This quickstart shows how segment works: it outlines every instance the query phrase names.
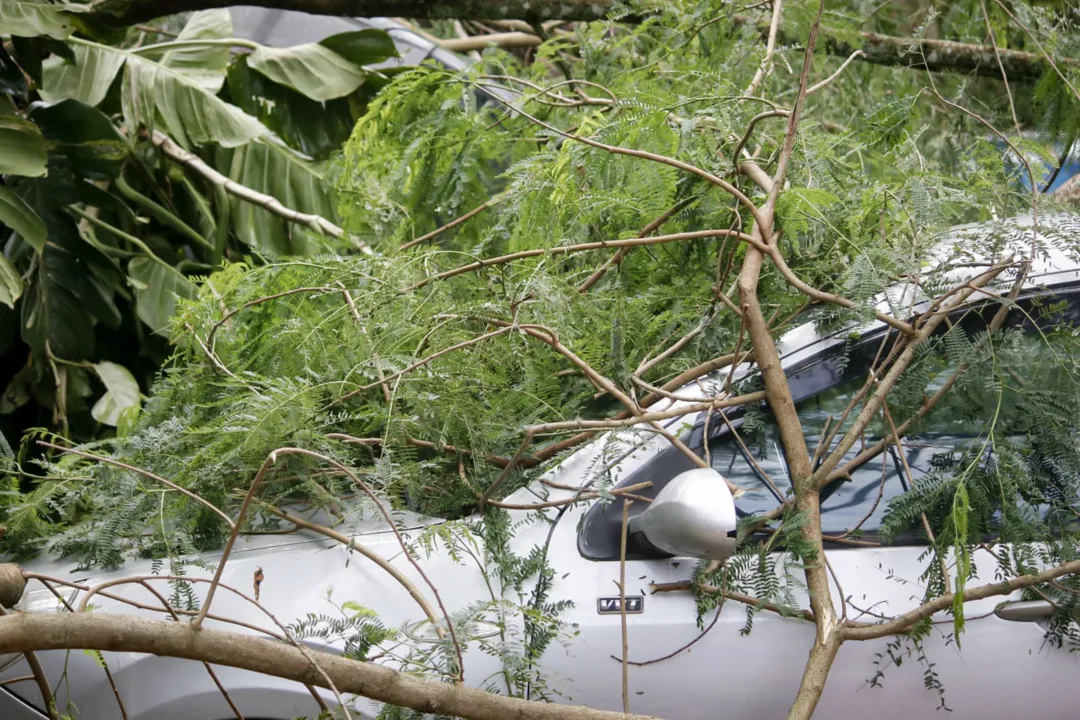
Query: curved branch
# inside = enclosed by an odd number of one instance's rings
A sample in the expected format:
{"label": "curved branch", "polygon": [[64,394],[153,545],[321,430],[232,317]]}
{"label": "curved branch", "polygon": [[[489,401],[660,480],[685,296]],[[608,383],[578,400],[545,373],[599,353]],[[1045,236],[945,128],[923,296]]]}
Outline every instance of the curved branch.
{"label": "curved branch", "polygon": [[0,619],[0,653],[46,650],[85,649],[115,652],[135,652],[197,661],[252,671],[328,689],[331,681],[342,693],[361,695],[380,702],[412,708],[421,712],[463,717],[476,720],[655,720],[644,716],[517,699],[402,673],[370,663],[359,662],[321,652],[311,652],[326,675],[325,679],[311,659],[297,648],[283,642],[210,628],[194,629],[187,624],[98,612],[74,614],[13,614]]}

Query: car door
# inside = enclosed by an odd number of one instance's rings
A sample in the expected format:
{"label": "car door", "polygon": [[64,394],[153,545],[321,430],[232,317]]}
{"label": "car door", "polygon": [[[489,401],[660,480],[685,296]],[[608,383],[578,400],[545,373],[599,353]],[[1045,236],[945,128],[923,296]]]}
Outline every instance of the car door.
{"label": "car door", "polygon": [[[695,559],[665,557],[630,537],[625,568],[627,671],[626,700],[632,712],[667,717],[782,717],[796,694],[815,631],[810,623],[731,600],[700,613],[698,601],[685,589],[699,564]],[[1020,600],[1020,593],[966,604],[962,649],[957,647],[951,615],[935,615],[929,633],[919,642],[893,638],[845,643],[834,664],[818,711],[822,717],[853,717],[863,714],[908,720],[947,707],[962,717],[1013,717],[1031,709],[1030,687],[1062,690],[1039,693],[1039,717],[1074,717],[1074,702],[1065,690],[1080,669],[1078,654],[1047,642],[1045,611],[994,611],[1003,600]],[[984,436],[985,420],[966,415],[978,393],[994,390],[955,349],[963,345],[954,337],[931,344],[939,355],[926,354],[919,387],[902,388],[892,409],[901,423],[904,402],[928,397],[962,366],[966,378],[902,444],[902,452],[893,445],[859,464],[881,438],[884,421],[870,428],[843,460],[848,475],[823,494],[822,515],[834,603],[851,618],[869,623],[919,606],[927,584],[928,544],[920,522],[890,533],[888,545],[881,542],[890,511],[913,488],[932,484],[950,458]],[[541,662],[548,677],[545,694],[608,709],[623,709],[623,619],[619,607],[622,502],[614,501],[563,512],[551,537],[549,557],[559,558],[552,598],[575,603],[561,618],[577,634],[570,643],[548,649]],[[743,415],[712,416],[707,439],[701,419],[685,439],[715,468],[746,491],[736,500],[740,514],[768,511],[785,498],[791,486],[775,427],[766,408],[755,408]],[[822,437],[827,417],[836,425],[853,395],[862,387],[884,337],[870,334],[800,363],[788,372],[812,454]],[[1008,346],[995,353],[994,373],[1008,362],[1010,371],[1037,384],[1060,357],[1043,352],[1048,327],[1063,327],[1067,336],[1080,324],[1080,291],[1060,287],[1052,298],[1041,292],[1022,299],[1006,320]],[[730,584],[744,593],[796,609],[810,607],[797,568],[786,553],[773,551],[727,561]],[[625,486],[650,480],[655,484],[640,494],[653,495],[670,479],[693,465],[674,448],[662,448],[634,464],[615,484]],[[960,312],[952,320],[967,342],[977,337],[997,308]],[[972,557],[983,583],[994,576],[995,558],[978,548]],[[645,509],[639,501],[628,509],[631,515]],[[1061,490],[1077,485],[1070,477]]]}

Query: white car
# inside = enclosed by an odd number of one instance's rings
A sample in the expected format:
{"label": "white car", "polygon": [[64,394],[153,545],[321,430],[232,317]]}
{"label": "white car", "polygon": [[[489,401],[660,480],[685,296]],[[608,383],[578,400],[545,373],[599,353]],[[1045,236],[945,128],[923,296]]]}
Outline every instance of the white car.
{"label": "white car", "polygon": [[[602,436],[505,501],[526,504],[571,497],[601,461],[607,465],[617,487],[652,481],[640,494],[657,498],[652,504],[633,503],[625,571],[629,658],[634,664],[667,656],[700,636],[695,598],[688,592],[653,592],[658,585],[689,581],[700,557],[726,558],[734,545],[735,515],[766,510],[780,502],[785,488],[767,492],[723,422],[713,421],[706,441],[702,414],[674,418],[667,426],[700,453],[707,443],[713,468],[747,490],[734,499],[714,470],[699,470],[657,434],[625,435],[618,443]],[[539,657],[537,680],[516,689],[530,697],[621,711],[622,640],[619,584],[622,503],[599,499],[543,511],[550,522],[535,522],[536,511],[509,511],[516,528],[509,550],[521,557],[541,547],[555,581],[537,586],[536,578],[502,591],[507,601],[557,607],[561,630]],[[632,712],[686,720],[717,717],[772,718],[785,716],[798,687],[815,628],[803,620],[760,611],[746,635],[747,607],[730,601],[722,607],[714,627],[690,647],[664,660],[629,666],[629,695]],[[1072,683],[1080,674],[1080,654],[1044,643],[1049,604],[1016,602],[1018,595],[967,603],[962,652],[949,638],[952,617],[934,616],[942,625],[921,646],[945,692],[944,701],[958,718],[1017,718],[1034,712],[1042,719],[1077,717]],[[372,562],[321,536],[301,534],[240,538],[222,581],[250,594],[255,573],[261,571],[260,601],[283,622],[296,622],[311,612],[337,612],[329,603],[355,602],[374,611],[387,627],[404,629],[381,661],[398,667],[405,645],[421,653],[434,647],[438,637],[404,587]],[[433,530],[445,521],[404,514],[398,520],[410,541],[427,540],[417,554],[451,616],[482,607],[487,616],[470,624],[463,652],[466,684],[505,693],[509,677],[493,648],[500,644],[521,651],[523,627],[520,614],[498,614],[496,573],[479,546],[454,554]],[[908,720],[927,716],[943,703],[937,691],[924,685],[927,666],[917,656],[893,658],[888,639],[844,643],[830,674],[817,716]],[[133,654],[104,653],[130,720],[226,720],[234,715],[200,663]],[[866,621],[903,613],[921,602],[925,542],[914,533],[887,546],[827,543],[827,558],[850,604],[849,613]],[[862,381],[885,329],[878,324],[821,338],[810,324],[790,330],[781,341],[781,354],[804,419],[814,417],[810,406],[843,402]],[[890,467],[884,481],[881,461],[862,467],[823,500],[823,530],[841,534],[862,520],[862,540],[872,538],[889,498],[906,491],[905,474]],[[119,719],[117,700],[96,658],[83,653],[39,653],[62,711],[71,704],[80,720]],[[1055,321],[1080,327],[1080,262],[1062,250],[1048,250],[1035,262],[1011,322],[1033,330],[1031,304],[1057,298]],[[302,685],[220,666],[215,670],[244,717],[278,720],[319,713],[310,693]],[[344,529],[411,579],[434,605],[435,601],[384,521],[371,514]],[[44,718],[35,682],[0,684],[0,719],[24,720]],[[45,559],[25,567],[91,585],[119,577],[166,571],[138,561],[108,575],[71,572],[72,563]],[[931,424],[909,450],[908,462],[916,476],[927,471],[930,456],[956,440],[956,424],[937,429]],[[261,613],[235,594],[218,592],[212,614],[268,627]],[[37,583],[30,584],[20,607],[29,612],[56,611],[58,601]],[[1080,216],[1057,216],[1041,221],[1080,245]],[[756,453],[757,462],[782,486],[786,471],[774,448]],[[994,226],[1023,247],[1030,246],[1030,218]],[[28,674],[20,655],[0,659],[0,681]],[[97,595],[92,604],[102,610],[162,616]],[[138,585],[121,585],[111,591],[154,606],[154,596]],[[378,706],[360,698],[353,712],[371,720]],[[342,653],[342,641],[309,639],[311,646]],[[706,392],[724,386],[726,370],[706,380]],[[911,299],[912,286],[897,286],[890,297]],[[795,603],[808,608],[805,593],[793,588]],[[210,621],[208,625],[243,632],[257,631]],[[992,564],[984,557],[983,581],[990,579]],[[978,313],[968,313],[964,322],[986,322]],[[681,392],[699,395],[703,388],[695,383]],[[985,234],[985,225],[955,231]],[[655,409],[679,407],[669,399]],[[843,345],[849,361],[837,361]]]}

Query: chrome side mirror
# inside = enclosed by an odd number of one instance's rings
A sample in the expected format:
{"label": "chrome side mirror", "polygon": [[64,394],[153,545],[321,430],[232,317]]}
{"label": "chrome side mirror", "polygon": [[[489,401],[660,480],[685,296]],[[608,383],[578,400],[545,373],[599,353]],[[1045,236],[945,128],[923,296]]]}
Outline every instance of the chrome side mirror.
{"label": "chrome side mirror", "polygon": [[633,533],[642,533],[651,544],[664,551],[678,556],[725,560],[735,552],[736,538],[728,534],[736,529],[737,519],[733,497],[723,476],[711,468],[700,468],[682,472],[664,486],[646,510],[630,519],[627,531]]}

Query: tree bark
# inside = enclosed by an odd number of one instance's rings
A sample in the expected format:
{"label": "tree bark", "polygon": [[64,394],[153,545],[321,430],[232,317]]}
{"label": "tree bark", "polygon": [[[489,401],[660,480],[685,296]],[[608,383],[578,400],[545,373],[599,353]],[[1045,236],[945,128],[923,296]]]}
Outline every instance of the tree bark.
{"label": "tree bark", "polygon": [[[936,72],[953,71],[1000,79],[1002,68],[1010,81],[1034,81],[1049,68],[1039,53],[1000,49],[1000,69],[993,47],[938,39],[924,39],[918,42],[908,37],[896,37],[867,32],[854,33],[821,27],[821,44],[829,54],[847,58],[857,49],[863,50],[863,61],[881,65],[923,68]],[[614,0],[448,0],[433,2],[418,0],[246,0],[243,4],[315,14],[355,17],[388,16],[392,17],[474,19],[520,19],[534,22],[555,19],[567,21],[590,21],[603,19],[615,5]],[[237,5],[239,0],[133,0],[126,8],[118,14],[102,10],[95,15],[111,24],[128,26],[171,14]],[[800,45],[804,39],[781,26],[777,42],[787,45]],[[735,24],[755,24],[765,34],[769,23],[744,15],[734,15]],[[1080,67],[1080,60],[1057,60],[1059,67]]]}
{"label": "tree bark", "polygon": [[[80,649],[141,653],[199,661],[253,671],[328,689],[327,680],[297,648],[282,642],[208,628],[195,628],[187,623],[160,621],[109,613],[83,613],[13,614],[0,618],[0,654],[44,650]],[[455,716],[476,720],[651,720],[644,716],[510,698],[467,687],[425,679],[371,664],[324,653],[312,653],[325,673],[341,693],[357,694],[377,701],[410,708],[426,713]]]}

